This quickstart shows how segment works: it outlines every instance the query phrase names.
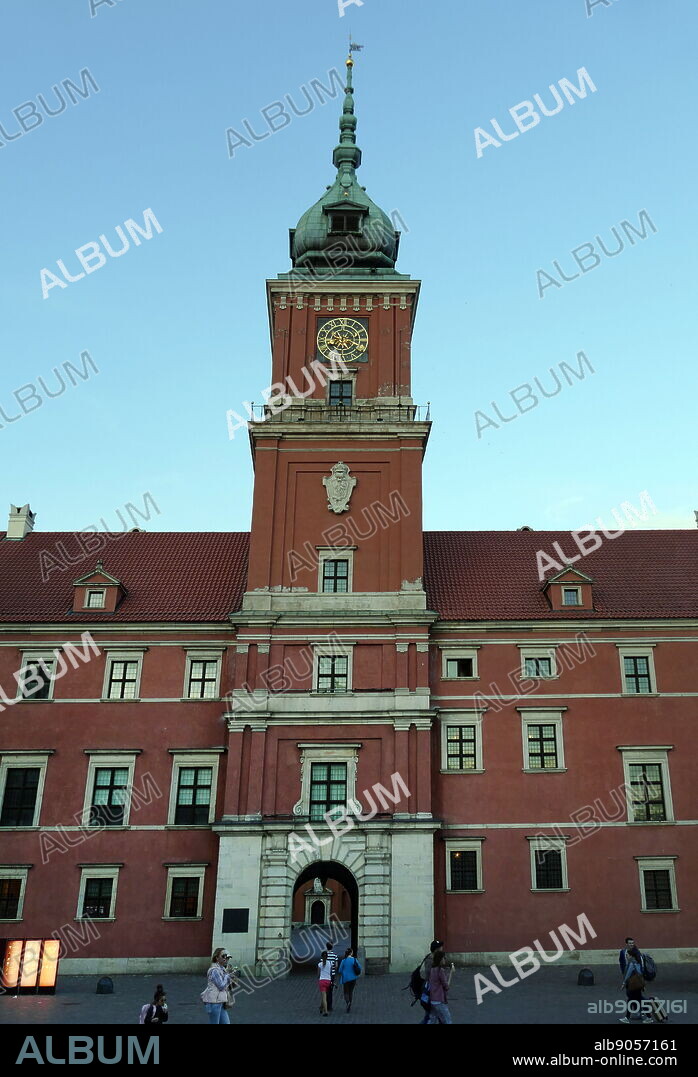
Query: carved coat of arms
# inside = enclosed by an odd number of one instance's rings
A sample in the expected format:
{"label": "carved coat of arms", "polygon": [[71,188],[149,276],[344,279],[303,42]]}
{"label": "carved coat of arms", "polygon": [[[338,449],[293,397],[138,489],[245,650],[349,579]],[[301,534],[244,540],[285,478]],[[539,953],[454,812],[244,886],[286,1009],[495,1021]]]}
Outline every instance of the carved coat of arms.
{"label": "carved coat of arms", "polygon": [[357,482],[356,478],[350,476],[350,469],[345,463],[339,462],[332,467],[330,477],[324,477],[322,481],[327,493],[329,510],[337,514],[348,511],[350,499]]}

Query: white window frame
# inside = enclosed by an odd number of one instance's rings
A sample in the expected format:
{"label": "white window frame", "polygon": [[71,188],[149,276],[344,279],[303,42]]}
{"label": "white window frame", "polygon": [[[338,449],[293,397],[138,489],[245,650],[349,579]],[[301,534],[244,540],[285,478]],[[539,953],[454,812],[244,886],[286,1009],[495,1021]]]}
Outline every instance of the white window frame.
{"label": "white window frame", "polygon": [[[312,694],[321,696],[344,695],[351,693],[353,689],[353,651],[355,644],[338,641],[334,644],[322,643],[313,644],[313,651]],[[342,656],[347,658],[347,686],[344,692],[336,693],[320,692],[318,688],[319,666],[319,657]]]}
{"label": "white window frame", "polygon": [[[310,812],[311,773],[313,763],[329,764],[336,763],[347,763],[347,803],[356,798],[356,788],[358,764],[358,752],[363,744],[356,742],[343,744],[315,742],[296,744],[300,751],[300,771],[301,793],[300,798],[292,809],[294,816],[309,816]],[[317,821],[312,824],[314,828],[325,824]]]}
{"label": "white window frame", "polygon": [[93,918],[95,923],[111,922],[115,920],[116,899],[119,875],[121,865],[93,865],[81,866],[81,873],[77,909],[75,919],[80,920],[91,919],[84,916],[82,912],[87,880],[95,878],[108,878],[112,880],[112,888],[109,913],[108,917]]}
{"label": "white window frame", "polygon": [[[182,700],[193,700],[197,702],[209,702],[220,698],[220,685],[222,670],[222,650],[191,650],[187,649],[186,654],[185,676]],[[189,694],[192,663],[201,661],[206,662],[216,661],[216,678],[213,697],[195,697]]]}
{"label": "white window frame", "polygon": [[[675,856],[660,857],[635,857],[638,866],[641,903],[641,912],[649,914],[661,914],[681,912],[678,902],[675,874]],[[646,897],[643,872],[647,870],[668,870],[670,884],[672,905],[671,909],[649,909],[646,905]]]}
{"label": "white window frame", "polygon": [[[566,609],[578,607],[582,605],[582,596],[581,585],[561,584],[561,606]],[[576,595],[576,602],[572,603],[565,603],[565,591],[575,591]]]}
{"label": "white window frame", "polygon": [[27,649],[21,651],[21,663],[20,670],[25,669],[27,665],[43,661],[52,663],[52,675],[49,679],[49,691],[48,696],[43,698],[25,697],[22,693],[20,678],[17,682],[17,688],[16,699],[30,703],[45,703],[54,699],[54,686],[56,679],[56,672],[58,661],[56,650],[61,648],[45,649]]}
{"label": "white window frame", "polygon": [[[318,582],[317,587],[318,593],[335,597],[345,594],[353,593],[353,573],[354,551],[357,547],[316,547],[318,555]],[[335,560],[343,560],[348,561],[348,569],[347,592],[324,592],[322,588],[323,580],[324,562]]]}
{"label": "white window frame", "polygon": [[[544,894],[566,892],[570,890],[568,873],[566,839],[543,835],[528,838],[530,858],[531,884],[531,892]],[[540,851],[561,851],[562,888],[539,888],[536,884],[536,853]]]}
{"label": "white window frame", "polygon": [[[567,708],[555,707],[557,708],[517,708],[521,715],[523,755],[523,772],[534,774],[550,774],[559,773],[566,770],[564,751],[563,718],[564,712]],[[531,766],[528,754],[528,746],[527,729],[529,725],[551,725],[555,726],[555,732],[558,766],[554,768],[540,768]]]}
{"label": "white window frame", "polygon": [[[482,848],[485,838],[464,840],[458,839],[449,839],[445,841],[446,867],[446,893],[469,894],[484,893]],[[452,888],[451,867],[451,852],[476,851],[477,888],[473,890],[456,890]]]}
{"label": "white window frame", "polygon": [[[106,653],[105,671],[101,701],[112,703],[125,703],[138,701],[140,697],[141,675],[145,649],[133,650],[114,650],[103,648]],[[114,662],[137,662],[136,679],[133,697],[122,698],[108,696],[111,669]]]}
{"label": "white window frame", "polygon": [[4,800],[7,780],[9,769],[18,768],[38,767],[40,770],[33,822],[25,827],[0,827],[0,832],[27,829],[29,825],[33,828],[39,827],[47,766],[52,751],[37,752],[1,751],[0,756],[0,811]]}
{"label": "white window frame", "polygon": [[[440,713],[439,718],[441,729],[441,774],[468,775],[484,772],[483,759],[482,730],[483,710],[461,711],[454,712],[445,710]],[[448,743],[447,730],[449,726],[475,726],[475,742],[476,764],[475,769],[464,769],[456,770],[448,769]]]}
{"label": "white window frame", "polygon": [[[83,809],[83,819],[82,826],[91,831],[116,831],[126,828],[129,824],[136,759],[140,751],[122,752],[111,752],[89,751],[88,769]],[[90,827],[90,812],[96,772],[99,768],[128,768],[127,789],[127,795],[124,807],[124,821],[120,826],[106,827]]]}
{"label": "white window frame", "polygon": [[[654,662],[654,645],[649,645],[644,642],[636,646],[625,644],[621,645],[617,644],[619,658],[621,678],[621,689],[624,696],[635,698],[647,698],[658,694],[658,690]],[[648,669],[650,680],[650,691],[646,693],[629,692],[627,688],[624,661],[625,657],[642,657],[648,659]]]}
{"label": "white window frame", "polygon": [[[172,771],[169,806],[167,825],[185,830],[194,829],[204,829],[211,825],[215,817],[220,753],[210,753],[195,751],[178,751],[173,750]],[[209,816],[206,824],[175,824],[179,778],[179,770],[192,767],[210,767],[212,771],[211,782],[211,797],[209,807]]]}
{"label": "white window frame", "polygon": [[[541,646],[518,645],[521,653],[521,671],[520,675],[522,679],[533,679],[543,681],[556,680],[559,676],[559,671],[556,656],[556,652],[557,644]],[[549,676],[542,676],[530,674],[526,672],[526,659],[550,658],[551,664],[551,672]]]}
{"label": "white window frame", "polygon": [[[634,826],[661,826],[675,821],[670,780],[669,758],[668,754],[672,746],[641,746],[633,747],[629,746],[619,748],[622,754],[624,778],[626,791],[627,821]],[[662,820],[637,820],[633,819],[632,804],[630,794],[631,783],[630,764],[654,764],[660,766],[662,778],[666,818]]]}
{"label": "white window frame", "polygon": [[23,909],[26,892],[27,882],[30,866],[11,864],[6,865],[0,864],[0,879],[20,879],[21,881],[17,912],[17,916],[13,918],[7,917],[0,917],[0,923],[17,923],[23,919]]}
{"label": "white window frame", "polygon": [[[104,609],[106,605],[106,588],[94,587],[86,587],[84,597],[84,609]],[[91,594],[97,594],[101,595],[102,600],[101,604],[95,605],[91,605],[89,601]]]}
{"label": "white window frame", "polygon": [[[167,865],[167,879],[164,911],[162,919],[171,922],[196,922],[202,920],[203,901],[205,881],[205,876],[207,865],[197,864]],[[195,917],[188,917],[170,916],[169,911],[172,897],[173,879],[183,877],[194,877],[199,879],[197,906],[197,913]]]}
{"label": "white window frame", "polygon": [[[440,646],[442,656],[441,677],[442,681],[467,681],[479,679],[478,664],[478,653],[479,647],[468,647]],[[467,659],[472,660],[473,666],[473,672],[471,676],[464,677],[454,676],[449,676],[447,663],[451,660]]]}

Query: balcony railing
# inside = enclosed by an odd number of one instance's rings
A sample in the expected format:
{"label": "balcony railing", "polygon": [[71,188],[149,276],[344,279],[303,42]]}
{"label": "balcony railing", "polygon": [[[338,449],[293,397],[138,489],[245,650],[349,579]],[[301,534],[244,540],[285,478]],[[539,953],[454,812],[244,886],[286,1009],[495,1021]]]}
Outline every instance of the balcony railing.
{"label": "balcony railing", "polygon": [[277,406],[273,410],[267,405],[251,405],[251,418],[253,423],[274,422],[336,423],[340,422],[368,424],[376,422],[430,422],[430,405],[422,406],[410,404],[344,405],[315,405],[292,402],[281,411]]}

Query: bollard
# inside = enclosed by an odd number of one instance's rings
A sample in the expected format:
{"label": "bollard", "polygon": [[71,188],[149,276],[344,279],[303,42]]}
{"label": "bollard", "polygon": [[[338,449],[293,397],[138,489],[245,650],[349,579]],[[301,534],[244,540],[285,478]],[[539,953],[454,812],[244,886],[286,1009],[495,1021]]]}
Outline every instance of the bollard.
{"label": "bollard", "polygon": [[96,991],[97,994],[110,994],[114,992],[114,986],[111,978],[105,976],[98,980]]}
{"label": "bollard", "polygon": [[585,968],[579,971],[577,982],[578,986],[594,986],[594,976],[592,970]]}

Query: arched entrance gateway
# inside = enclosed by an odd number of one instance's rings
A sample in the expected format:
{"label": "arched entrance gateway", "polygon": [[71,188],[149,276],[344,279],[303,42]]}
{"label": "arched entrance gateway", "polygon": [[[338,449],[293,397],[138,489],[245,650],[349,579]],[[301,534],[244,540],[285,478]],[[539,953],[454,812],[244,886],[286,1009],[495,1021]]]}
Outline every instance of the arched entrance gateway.
{"label": "arched entrance gateway", "polygon": [[359,916],[359,897],[357,881],[351,871],[339,862],[319,861],[305,867],[300,873],[293,887],[290,954],[294,971],[314,970],[318,959],[328,940],[334,943],[335,952],[341,957],[349,945],[356,950],[361,944],[358,928]]}

